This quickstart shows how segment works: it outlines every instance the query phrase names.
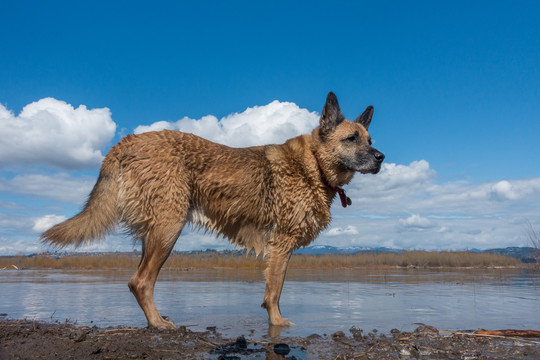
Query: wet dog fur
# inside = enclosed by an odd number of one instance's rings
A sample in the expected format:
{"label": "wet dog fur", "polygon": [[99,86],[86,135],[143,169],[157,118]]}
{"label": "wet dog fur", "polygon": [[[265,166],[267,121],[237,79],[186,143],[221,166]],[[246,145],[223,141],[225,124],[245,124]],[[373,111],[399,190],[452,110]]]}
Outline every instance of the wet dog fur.
{"label": "wet dog fur", "polygon": [[127,136],[111,149],[104,159],[98,179],[83,210],[72,218],[54,226],[43,234],[41,240],[57,247],[78,246],[103,237],[120,223],[142,242],[142,257],[137,270],[129,282],[129,287],[145,314],[149,327],[174,328],[173,322],[160,315],[153,301],[154,285],[160,269],[172,250],[185,224],[190,223],[227,238],[234,244],[264,255],[267,265],[265,272],[266,287],[262,306],[267,310],[270,325],[292,325],[280,312],[279,302],[288,262],[294,249],[309,245],[331,221],[330,207],[339,187],[350,182],[355,173],[378,173],[385,156],[372,146],[368,130],[373,114],[373,107],[369,106],[355,121],[346,120],[342,115],[336,96],[329,93],[320,118],[320,125],[309,134],[287,140],[284,144],[241,148],[232,148],[211,142],[191,134],[167,130]]}

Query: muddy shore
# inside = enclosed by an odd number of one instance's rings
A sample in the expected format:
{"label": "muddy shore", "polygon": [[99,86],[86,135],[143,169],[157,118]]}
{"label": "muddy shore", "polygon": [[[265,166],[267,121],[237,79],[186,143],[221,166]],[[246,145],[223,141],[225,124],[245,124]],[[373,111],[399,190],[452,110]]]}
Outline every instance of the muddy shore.
{"label": "muddy shore", "polygon": [[255,341],[244,335],[234,339],[222,337],[212,326],[204,332],[197,332],[181,327],[175,330],[161,331],[143,328],[112,328],[102,329],[95,327],[73,326],[69,324],[49,323],[21,320],[0,320],[0,359],[218,359],[222,360],[245,359],[465,359],[540,359],[540,339],[528,338],[511,338],[480,336],[463,333],[445,334],[430,326],[421,326],[411,333],[393,330],[388,334],[381,334],[374,330],[367,332],[353,327],[345,332],[339,331],[332,334],[315,334],[305,337],[282,338],[276,337],[269,341]]}

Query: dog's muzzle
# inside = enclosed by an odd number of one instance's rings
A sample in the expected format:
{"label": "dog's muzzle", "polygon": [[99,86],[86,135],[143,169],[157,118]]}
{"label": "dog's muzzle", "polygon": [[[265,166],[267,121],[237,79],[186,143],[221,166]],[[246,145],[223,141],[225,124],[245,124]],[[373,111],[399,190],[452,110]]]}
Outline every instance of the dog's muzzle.
{"label": "dog's muzzle", "polygon": [[385,159],[385,155],[373,147],[370,152],[371,157],[372,155],[371,166],[369,166],[369,168],[360,170],[361,173],[366,173],[377,174],[380,170],[382,163]]}

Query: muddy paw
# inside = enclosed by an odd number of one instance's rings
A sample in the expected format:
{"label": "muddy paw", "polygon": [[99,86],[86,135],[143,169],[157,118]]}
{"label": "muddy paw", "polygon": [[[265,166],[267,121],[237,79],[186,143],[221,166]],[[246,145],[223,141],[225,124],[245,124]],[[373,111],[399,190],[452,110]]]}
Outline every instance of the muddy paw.
{"label": "muddy paw", "polygon": [[151,324],[148,326],[151,328],[156,328],[160,330],[168,330],[175,329],[177,328],[173,321],[169,318],[167,317],[162,317],[161,321],[157,322],[159,323]]}

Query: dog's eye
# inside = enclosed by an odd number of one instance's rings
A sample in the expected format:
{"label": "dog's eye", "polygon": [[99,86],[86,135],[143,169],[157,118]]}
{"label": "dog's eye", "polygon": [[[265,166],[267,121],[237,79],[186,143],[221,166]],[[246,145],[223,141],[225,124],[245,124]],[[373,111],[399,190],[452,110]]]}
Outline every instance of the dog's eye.
{"label": "dog's eye", "polygon": [[357,142],[358,140],[359,135],[358,133],[354,133],[354,134],[344,139],[344,141],[349,142]]}

